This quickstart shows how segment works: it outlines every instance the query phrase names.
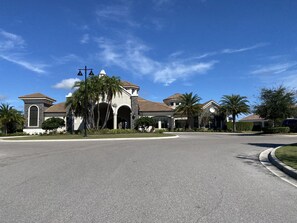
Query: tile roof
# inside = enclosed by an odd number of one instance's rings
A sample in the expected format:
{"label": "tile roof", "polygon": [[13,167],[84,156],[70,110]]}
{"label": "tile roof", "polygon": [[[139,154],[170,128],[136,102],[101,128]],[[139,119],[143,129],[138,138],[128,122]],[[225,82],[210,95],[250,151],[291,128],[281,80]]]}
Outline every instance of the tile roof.
{"label": "tile roof", "polygon": [[18,97],[21,99],[29,99],[38,98],[47,99],[51,101],[56,101],[56,100],[45,95],[40,93],[35,93],[31,94]]}
{"label": "tile roof", "polygon": [[60,103],[53,105],[47,109],[46,109],[45,113],[66,113],[66,111],[65,102],[61,102],[63,103]]}
{"label": "tile roof", "polygon": [[139,86],[127,81],[121,81],[123,87],[128,87],[135,88],[139,89],[140,87]]}
{"label": "tile roof", "polygon": [[176,93],[172,95],[165,99],[163,100],[177,99],[178,99],[183,95],[179,93]]}
{"label": "tile roof", "polygon": [[240,121],[245,121],[260,120],[264,120],[264,118],[262,118],[258,115],[254,114],[252,114],[246,117],[241,119]]}
{"label": "tile roof", "polygon": [[159,112],[166,111],[174,111],[174,109],[170,108],[170,107],[163,103],[154,102],[147,100],[144,99],[140,97],[138,97],[139,111],[142,112],[156,112],[161,111]]}

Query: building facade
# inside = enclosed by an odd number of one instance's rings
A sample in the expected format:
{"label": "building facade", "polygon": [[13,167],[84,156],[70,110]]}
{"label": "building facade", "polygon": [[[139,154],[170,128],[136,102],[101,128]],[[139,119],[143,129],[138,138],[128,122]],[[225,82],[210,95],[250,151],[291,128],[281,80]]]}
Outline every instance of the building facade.
{"label": "building facade", "polygon": [[[180,94],[175,94],[163,100],[163,103],[150,101],[143,98],[139,97],[139,93],[140,87],[127,81],[122,81],[122,86],[123,90],[121,94],[115,95],[112,101],[112,110],[107,123],[106,127],[112,129],[131,129],[135,128],[135,120],[144,116],[155,118],[156,124],[155,128],[172,130],[175,128],[184,128],[185,126],[186,118],[175,114],[175,108],[181,103],[180,98]],[[27,95],[21,96],[19,98],[24,101],[24,113],[26,121],[25,120],[24,132],[31,134],[37,134],[46,132],[41,127],[43,121],[52,117],[57,117],[63,119],[66,124],[65,128],[58,129],[58,131],[69,131],[78,130],[83,128],[83,121],[82,117],[75,117],[69,108],[66,107],[64,102],[55,104],[56,100],[40,93],[35,93]],[[219,106],[215,101],[211,100],[201,105],[202,113],[198,116],[194,118],[194,127],[199,128],[203,127],[210,128],[222,128],[222,125],[217,117],[218,116]],[[98,101],[100,112],[100,120],[104,120],[107,108],[107,101]]]}

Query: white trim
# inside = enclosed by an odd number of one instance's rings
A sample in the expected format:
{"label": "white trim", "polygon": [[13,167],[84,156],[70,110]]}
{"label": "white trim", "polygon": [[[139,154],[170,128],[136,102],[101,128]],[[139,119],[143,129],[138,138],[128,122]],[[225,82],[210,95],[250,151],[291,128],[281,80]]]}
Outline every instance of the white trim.
{"label": "white trim", "polygon": [[131,106],[127,104],[122,104],[119,106],[117,106],[116,111],[117,114],[120,107],[121,109],[121,107],[125,106],[129,107],[131,112],[132,112]]}
{"label": "white trim", "polygon": [[[31,105],[28,109],[28,127],[39,127],[39,106],[38,106],[35,104]],[[35,126],[31,126],[30,123],[30,114],[31,116],[30,111],[31,107],[33,107],[33,106],[37,107],[37,125]]]}
{"label": "white trim", "polygon": [[216,102],[214,100],[210,100],[209,102],[202,107],[202,109],[204,109],[210,105],[212,103],[219,107],[221,106]]}

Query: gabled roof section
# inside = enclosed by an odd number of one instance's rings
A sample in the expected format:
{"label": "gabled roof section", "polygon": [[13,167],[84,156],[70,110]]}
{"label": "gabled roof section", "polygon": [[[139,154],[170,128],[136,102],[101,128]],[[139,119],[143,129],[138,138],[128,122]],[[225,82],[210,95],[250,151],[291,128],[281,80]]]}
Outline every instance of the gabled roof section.
{"label": "gabled roof section", "polygon": [[45,95],[40,93],[32,93],[34,94],[30,94],[18,97],[21,99],[46,99],[52,102],[55,102],[56,100]]}
{"label": "gabled roof section", "polygon": [[221,107],[220,106],[217,102],[213,100],[210,100],[202,104],[202,108],[206,108],[208,106],[212,103],[216,105],[217,107]]}
{"label": "gabled roof section", "polygon": [[174,102],[179,101],[181,96],[183,95],[179,93],[176,93],[174,94],[163,100],[163,101],[165,104],[169,104],[169,102],[174,101]]}
{"label": "gabled roof section", "polygon": [[123,81],[122,79],[121,83],[124,88],[131,88],[140,89],[140,87],[139,86],[127,81]]}
{"label": "gabled roof section", "polygon": [[177,99],[178,99],[183,95],[179,93],[176,93],[172,95],[165,99],[163,100]]}
{"label": "gabled roof section", "polygon": [[260,120],[264,120],[266,119],[259,117],[261,116],[254,114],[250,114],[252,115],[248,115],[247,117],[241,119],[240,121],[255,121]]}
{"label": "gabled roof section", "polygon": [[155,112],[172,111],[173,113],[174,109],[170,108],[170,107],[163,103],[154,102],[147,100],[144,99],[140,97],[138,97],[139,111],[142,112]]}
{"label": "gabled roof section", "polygon": [[66,113],[66,111],[65,102],[61,102],[63,103],[60,103],[53,105],[47,109],[46,108],[45,113]]}

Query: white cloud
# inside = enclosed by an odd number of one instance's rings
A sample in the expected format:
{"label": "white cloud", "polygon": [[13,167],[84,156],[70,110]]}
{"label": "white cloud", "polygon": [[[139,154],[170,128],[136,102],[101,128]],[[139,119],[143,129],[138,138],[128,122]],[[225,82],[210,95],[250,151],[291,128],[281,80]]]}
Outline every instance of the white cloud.
{"label": "white cloud", "polygon": [[25,41],[21,36],[11,33],[5,31],[0,29],[0,58],[23,67],[38,74],[45,73],[44,67],[46,67],[46,65],[37,63],[30,62],[26,59],[24,59],[24,55],[23,51],[24,51],[26,45]]}
{"label": "white cloud", "polygon": [[138,27],[139,25],[138,23],[132,20],[131,15],[130,7],[127,5],[119,5],[107,6],[101,5],[99,9],[96,10],[96,14],[98,23],[102,23],[108,21],[120,23],[124,23],[132,27]]}
{"label": "white cloud", "polygon": [[73,88],[75,83],[81,80],[77,78],[68,78],[70,79],[65,79],[58,83],[53,86],[54,88],[61,89],[71,89]]}
{"label": "white cloud", "polygon": [[3,95],[0,95],[0,101],[2,101],[6,99],[7,97]]}
{"label": "white cloud", "polygon": [[89,34],[84,34],[81,39],[80,42],[82,44],[87,44],[88,43],[90,39]]}
{"label": "white cloud", "polygon": [[25,44],[25,43],[24,39],[20,36],[12,33],[7,32],[3,30],[0,30],[0,51],[4,51],[11,50],[16,48],[21,49],[19,48],[24,48]]}
{"label": "white cloud", "polygon": [[22,59],[16,58],[14,58],[10,56],[0,55],[0,59],[1,58],[7,61],[14,63],[23,67],[29,70],[40,74],[45,73],[45,70],[43,68],[47,65],[41,64],[37,64],[31,63]]}
{"label": "white cloud", "polygon": [[150,50],[150,48],[141,42],[134,39],[131,39],[125,42],[125,44],[116,44],[107,40],[103,38],[99,38],[97,41],[99,46],[103,51],[97,55],[107,64],[110,65],[115,65],[132,72],[137,75],[141,75],[152,76],[154,81],[162,84],[168,85],[179,79],[184,79],[192,75],[205,73],[214,67],[215,61],[205,62],[201,62],[190,60],[189,61],[176,59],[177,58],[172,57],[166,62],[160,62],[153,59],[148,56],[147,55]]}
{"label": "white cloud", "polygon": [[282,63],[258,66],[259,67],[251,72],[253,74],[277,74],[285,72],[294,67],[297,65],[297,62],[289,62],[285,63]]}
{"label": "white cloud", "polygon": [[224,49],[220,52],[223,54],[229,54],[242,52],[251,50],[266,46],[269,44],[266,43],[260,43],[255,45],[247,47],[246,47],[235,49]]}

